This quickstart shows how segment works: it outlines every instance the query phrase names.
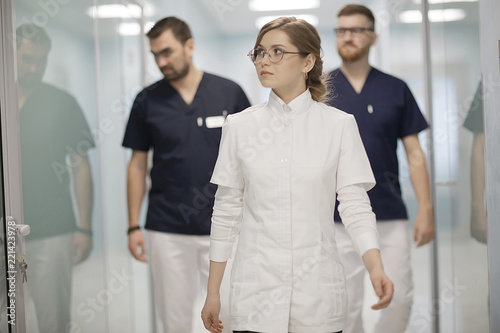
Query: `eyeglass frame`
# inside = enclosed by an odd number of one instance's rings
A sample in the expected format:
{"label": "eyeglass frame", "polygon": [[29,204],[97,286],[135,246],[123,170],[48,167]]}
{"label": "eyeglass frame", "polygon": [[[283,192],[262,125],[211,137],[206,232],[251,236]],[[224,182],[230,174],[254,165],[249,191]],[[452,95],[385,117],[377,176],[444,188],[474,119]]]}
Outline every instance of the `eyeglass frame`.
{"label": "eyeglass frame", "polygon": [[[256,65],[260,63],[264,60],[265,55],[267,54],[268,58],[271,63],[278,63],[282,61],[284,57],[285,54],[300,54],[305,56],[309,54],[310,53],[298,51],[297,52],[287,51],[277,47],[272,47],[266,51],[266,50],[255,48],[250,50],[247,55],[250,59],[251,62]],[[275,61],[271,60],[271,56],[269,52],[269,51],[273,49],[277,49],[281,51],[282,51],[282,53],[281,58],[277,61]],[[252,51],[256,51],[258,50],[263,51],[264,53],[262,58],[263,59],[258,62],[257,62],[252,59]]]}
{"label": "eyeglass frame", "polygon": [[361,36],[364,32],[368,31],[373,32],[376,30],[373,28],[358,27],[355,27],[351,28],[334,28],[333,30],[338,38],[346,35],[347,31],[349,31],[352,36]]}

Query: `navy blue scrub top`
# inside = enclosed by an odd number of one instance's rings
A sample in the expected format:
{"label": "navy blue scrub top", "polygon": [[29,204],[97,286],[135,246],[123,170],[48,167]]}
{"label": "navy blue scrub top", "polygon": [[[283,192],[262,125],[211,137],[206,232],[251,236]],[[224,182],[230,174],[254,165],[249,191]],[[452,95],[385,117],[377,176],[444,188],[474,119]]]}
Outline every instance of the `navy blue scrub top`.
{"label": "navy blue scrub top", "polygon": [[[29,96],[20,111],[20,133],[24,210],[24,222],[31,226],[31,233],[25,238],[29,240],[40,239],[73,232],[77,229],[75,214],[70,187],[70,172],[75,163],[79,163],[79,155],[86,155],[89,149],[94,148],[94,139],[82,110],[74,97],[65,91],[45,83],[41,83],[37,90]],[[65,162],[69,153],[70,157],[70,166]]]}
{"label": "navy blue scrub top", "polygon": [[[407,219],[407,211],[402,198],[399,180],[399,169],[396,151],[398,140],[426,129],[428,125],[419,108],[410,90],[404,81],[372,68],[360,93],[356,92],[342,72],[338,68],[329,74],[329,82],[332,90],[328,104],[346,112],[354,115],[377,183],[375,187],[368,192],[373,210],[378,220],[386,220]],[[336,208],[335,213],[335,221],[341,221]]]}
{"label": "navy blue scrub top", "polygon": [[146,88],[138,94],[132,107],[123,142],[124,147],[146,152],[153,148],[153,164],[151,172],[151,185],[146,222],[146,228],[151,230],[174,233],[200,235],[206,235],[210,233],[211,218],[216,186],[209,183],[217,157],[223,121],[226,115],[238,112],[251,105],[240,86],[229,80],[208,73],[204,73],[195,96],[191,104],[187,105],[178,92],[171,86],[167,80],[163,79]]}

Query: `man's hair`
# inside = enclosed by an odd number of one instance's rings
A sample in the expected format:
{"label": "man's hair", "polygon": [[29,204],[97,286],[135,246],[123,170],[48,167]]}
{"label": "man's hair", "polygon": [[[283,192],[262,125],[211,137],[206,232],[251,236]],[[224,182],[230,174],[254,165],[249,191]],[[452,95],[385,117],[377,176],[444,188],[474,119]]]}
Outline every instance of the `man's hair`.
{"label": "man's hair", "polygon": [[192,35],[189,27],[184,21],[179,19],[175,17],[166,17],[157,22],[150,30],[146,35],[150,40],[158,38],[162,33],[168,30],[171,30],[176,39],[183,44],[188,40],[192,38]]}
{"label": "man's hair", "polygon": [[22,43],[23,39],[28,40],[40,46],[47,46],[50,50],[51,46],[51,39],[43,28],[39,26],[34,24],[27,23],[19,26],[16,30],[16,45],[18,49]]}
{"label": "man's hair", "polygon": [[357,14],[359,14],[363,15],[369,19],[373,26],[374,29],[375,25],[375,18],[371,10],[368,8],[362,5],[354,4],[348,4],[339,10],[337,17],[345,16],[349,16]]}

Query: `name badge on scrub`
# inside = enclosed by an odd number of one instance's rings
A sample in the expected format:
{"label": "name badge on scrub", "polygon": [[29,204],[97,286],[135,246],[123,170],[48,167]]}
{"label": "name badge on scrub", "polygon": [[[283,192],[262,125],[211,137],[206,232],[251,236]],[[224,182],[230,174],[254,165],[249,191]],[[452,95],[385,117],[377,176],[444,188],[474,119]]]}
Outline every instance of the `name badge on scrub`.
{"label": "name badge on scrub", "polygon": [[207,128],[220,128],[224,125],[225,119],[225,117],[221,115],[222,116],[216,116],[206,117],[205,119],[205,123]]}

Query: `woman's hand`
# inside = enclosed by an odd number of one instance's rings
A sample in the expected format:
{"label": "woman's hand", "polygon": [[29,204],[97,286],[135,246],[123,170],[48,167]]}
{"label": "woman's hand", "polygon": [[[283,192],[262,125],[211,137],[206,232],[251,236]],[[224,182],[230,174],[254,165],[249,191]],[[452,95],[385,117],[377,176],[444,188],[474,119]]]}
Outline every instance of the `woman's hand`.
{"label": "woman's hand", "polygon": [[201,314],[204,326],[207,330],[213,333],[221,333],[223,328],[222,322],[219,318],[220,310],[220,294],[214,294],[212,295],[207,295],[207,297],[203,308]]}
{"label": "woman's hand", "polygon": [[379,298],[379,302],[375,304],[371,307],[373,310],[377,310],[385,308],[389,305],[392,299],[394,291],[394,286],[393,282],[389,279],[383,270],[379,269],[373,269],[370,274],[370,278],[375,292]]}

